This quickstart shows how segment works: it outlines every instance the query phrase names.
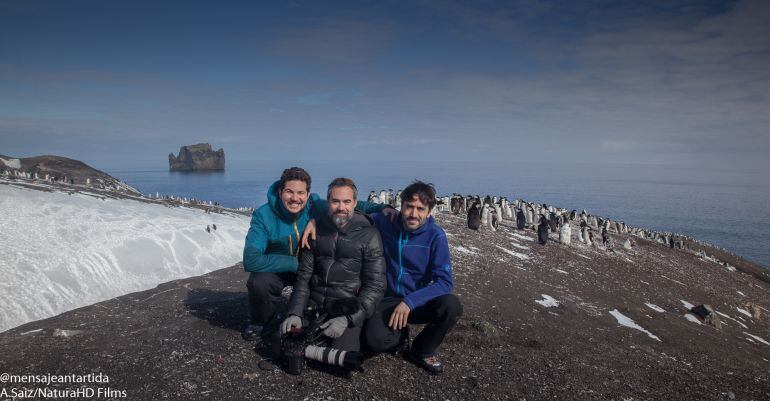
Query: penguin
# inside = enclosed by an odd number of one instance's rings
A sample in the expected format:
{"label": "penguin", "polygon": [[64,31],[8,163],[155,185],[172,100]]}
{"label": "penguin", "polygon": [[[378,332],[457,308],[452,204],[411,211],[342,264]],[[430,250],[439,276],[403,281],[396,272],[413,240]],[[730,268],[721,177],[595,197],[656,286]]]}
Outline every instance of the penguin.
{"label": "penguin", "polygon": [[501,214],[499,214],[495,212],[496,213],[489,213],[489,227],[492,231],[496,231],[499,225],[499,219],[501,218]]}
{"label": "penguin", "polygon": [[564,221],[561,225],[559,231],[559,239],[560,243],[567,245],[571,245],[571,229],[570,225],[568,221]]}
{"label": "penguin", "polygon": [[591,237],[590,233],[591,229],[588,223],[584,221],[582,222],[581,223],[581,230],[582,234],[583,242],[590,246],[591,245],[592,245]]}
{"label": "penguin", "polygon": [[216,232],[217,228],[216,224],[212,224],[213,231],[214,229]]}
{"label": "penguin", "polygon": [[206,227],[206,231],[209,233],[211,232],[210,227],[208,224]]}
{"label": "penguin", "polygon": [[549,212],[548,217],[548,224],[551,232],[557,232],[558,230],[556,215],[554,212]]}
{"label": "penguin", "polygon": [[486,227],[490,227],[489,212],[489,205],[485,203],[482,205],[481,212],[481,224]]}
{"label": "penguin", "polygon": [[610,241],[608,230],[606,226],[603,226],[601,230],[602,244],[603,245],[608,248]]}
{"label": "penguin", "polygon": [[526,224],[526,220],[525,213],[520,208],[516,208],[516,216],[515,214],[516,222],[516,229],[521,230],[525,229]]}
{"label": "penguin", "polygon": [[526,228],[530,228],[534,226],[533,221],[533,210],[531,206],[526,204],[523,206],[525,217],[525,226]]}
{"label": "penguin", "polygon": [[548,221],[544,215],[540,215],[539,223],[537,228],[538,238],[538,243],[542,245],[546,244],[548,239],[549,229]]}
{"label": "penguin", "polygon": [[472,203],[470,208],[468,209],[467,216],[467,222],[468,228],[474,230],[478,230],[481,225],[481,218],[478,203]]}
{"label": "penguin", "polygon": [[377,203],[377,204],[381,203],[380,200],[375,191],[371,191],[369,195],[368,200],[371,203]]}
{"label": "penguin", "polygon": [[456,215],[460,213],[460,199],[456,194],[452,196],[450,203],[450,208],[452,215]]}

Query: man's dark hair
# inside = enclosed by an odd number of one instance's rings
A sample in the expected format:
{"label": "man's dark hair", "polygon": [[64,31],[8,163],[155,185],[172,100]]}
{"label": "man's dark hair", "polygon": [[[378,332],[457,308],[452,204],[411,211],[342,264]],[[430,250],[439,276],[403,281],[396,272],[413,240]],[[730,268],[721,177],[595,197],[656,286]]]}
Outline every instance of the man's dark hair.
{"label": "man's dark hair", "polygon": [[307,187],[307,191],[309,192],[311,188],[311,178],[307,171],[299,167],[291,167],[284,170],[281,176],[279,184],[279,192],[283,190],[287,181],[297,180],[305,182]]}
{"label": "man's dark hair", "polygon": [[428,205],[430,211],[435,207],[437,202],[436,197],[436,190],[432,183],[427,183],[417,180],[413,182],[402,191],[400,199],[402,204],[404,201],[411,200],[416,194],[422,203]]}
{"label": "man's dark hair", "polygon": [[349,187],[353,190],[354,194],[354,199],[357,199],[357,188],[353,180],[348,178],[340,177],[334,179],[329,185],[327,191],[327,200],[329,197],[332,189],[339,187]]}

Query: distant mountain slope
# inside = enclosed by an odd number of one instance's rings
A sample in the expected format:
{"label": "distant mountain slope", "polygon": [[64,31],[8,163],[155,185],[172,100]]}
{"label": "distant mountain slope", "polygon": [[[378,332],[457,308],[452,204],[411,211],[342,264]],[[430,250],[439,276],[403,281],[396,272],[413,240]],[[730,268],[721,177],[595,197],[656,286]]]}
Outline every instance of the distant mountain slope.
{"label": "distant mountain slope", "polygon": [[0,174],[4,171],[28,173],[33,178],[36,174],[39,179],[47,179],[51,181],[84,185],[89,184],[95,188],[120,191],[137,194],[137,190],[115,178],[80,161],[60,156],[47,155],[24,158],[16,158],[0,155]]}

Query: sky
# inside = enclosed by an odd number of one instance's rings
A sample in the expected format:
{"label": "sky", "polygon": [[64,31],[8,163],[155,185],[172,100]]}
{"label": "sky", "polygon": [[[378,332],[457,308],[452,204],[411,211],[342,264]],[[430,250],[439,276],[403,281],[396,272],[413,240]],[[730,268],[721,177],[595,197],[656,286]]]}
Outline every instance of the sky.
{"label": "sky", "polygon": [[123,160],[162,163],[181,146],[205,141],[225,150],[228,160],[360,160],[557,161],[719,166],[741,169],[770,169],[770,2],[765,0],[715,1],[708,0],[472,1],[441,0],[320,2],[316,1],[234,2],[76,1],[0,0],[0,154],[19,157],[53,153],[86,161]]}

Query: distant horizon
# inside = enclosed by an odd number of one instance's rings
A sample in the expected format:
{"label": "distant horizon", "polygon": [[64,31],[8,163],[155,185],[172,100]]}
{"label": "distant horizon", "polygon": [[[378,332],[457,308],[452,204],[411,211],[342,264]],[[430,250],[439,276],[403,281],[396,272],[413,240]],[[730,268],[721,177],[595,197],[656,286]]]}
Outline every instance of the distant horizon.
{"label": "distant horizon", "polygon": [[[750,167],[716,166],[709,164],[693,165],[682,161],[672,160],[657,162],[633,161],[603,160],[578,160],[560,161],[487,159],[489,160],[463,160],[457,159],[447,160],[425,159],[379,159],[375,158],[359,159],[352,159],[338,158],[332,159],[306,158],[301,160],[288,158],[232,159],[227,156],[227,150],[225,150],[226,163],[267,162],[363,162],[412,163],[466,163],[477,164],[492,163],[497,164],[510,163],[514,164],[523,163],[558,165],[598,165],[631,166],[673,166],[686,169],[701,169],[705,167],[710,167],[720,171],[744,172],[755,171],[764,171],[763,167]],[[26,158],[46,156],[64,157],[83,162],[87,164],[94,162],[111,162],[126,163],[133,162],[163,164],[168,167],[168,154],[160,158],[107,158],[101,159],[97,158],[81,159],[68,155],[48,153],[35,154],[19,156],[0,153],[8,157],[17,158]],[[176,155],[178,152],[168,152]]]}

